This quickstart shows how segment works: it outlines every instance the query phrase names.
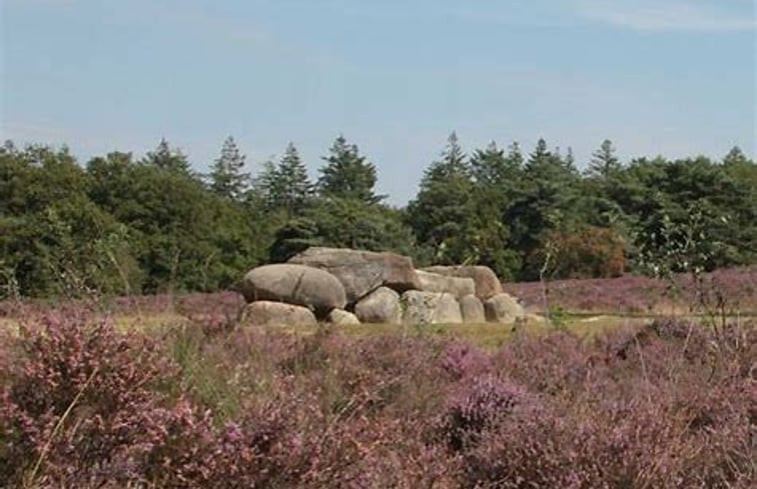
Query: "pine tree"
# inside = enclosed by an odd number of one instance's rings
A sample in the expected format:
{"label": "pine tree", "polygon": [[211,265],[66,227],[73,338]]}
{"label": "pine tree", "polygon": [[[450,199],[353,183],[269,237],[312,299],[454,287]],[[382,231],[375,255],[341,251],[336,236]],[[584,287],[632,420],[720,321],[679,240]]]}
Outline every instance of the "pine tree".
{"label": "pine tree", "polygon": [[191,171],[189,163],[186,156],[178,149],[172,150],[166,139],[162,138],[155,150],[147,153],[143,161],[144,164],[150,165],[166,171],[191,175]]}
{"label": "pine tree", "polygon": [[249,173],[242,172],[245,164],[245,156],[240,151],[233,137],[229,136],[224,142],[221,151],[220,157],[214,161],[210,175],[210,188],[215,193],[233,200],[237,200],[242,196],[249,186],[250,177]]}
{"label": "pine tree", "polygon": [[523,153],[518,142],[513,142],[508,148],[508,152],[507,159],[510,165],[515,167],[521,169],[524,163]]}
{"label": "pine tree", "polygon": [[379,196],[374,193],[374,188],[377,179],[375,166],[360,155],[356,145],[348,143],[344,136],[340,135],[331,147],[329,156],[321,158],[328,163],[320,169],[321,176],[318,182],[318,188],[321,195],[327,197],[333,197],[359,200],[366,203],[373,204],[380,202],[385,196]]}
{"label": "pine tree", "polygon": [[537,143],[533,152],[529,155],[529,159],[526,164],[526,169],[532,171],[536,167],[546,163],[553,157],[549,151],[546,141],[541,137],[537,142]]}
{"label": "pine tree", "polygon": [[534,150],[530,155],[524,166],[525,175],[532,180],[554,180],[556,184],[561,178],[566,180],[564,183],[578,179],[579,176],[574,166],[571,158],[564,159],[560,155],[558,147],[554,152],[549,151],[546,143],[544,139],[539,139]]}
{"label": "pine tree", "polygon": [[569,146],[567,150],[567,154],[564,160],[567,167],[571,169],[575,170],[575,159],[572,147]]}
{"label": "pine tree", "polygon": [[274,210],[277,206],[276,198],[278,194],[275,188],[278,184],[278,167],[273,161],[269,160],[264,162],[260,171],[252,181],[252,186],[251,191],[247,193],[246,199],[250,202],[260,202],[266,210]]}
{"label": "pine tree", "polygon": [[510,225],[504,218],[519,194],[522,177],[522,156],[516,143],[510,147],[508,155],[493,142],[483,150],[476,150],[470,163],[474,180],[474,186],[470,200],[469,220],[466,226],[466,235],[471,250],[470,255],[480,264],[489,266],[501,277],[513,278],[519,267],[518,257],[510,245]]}
{"label": "pine tree", "polygon": [[522,164],[522,156],[516,143],[510,147],[508,154],[506,156],[504,150],[497,146],[496,142],[492,141],[484,150],[476,150],[473,155],[470,161],[471,172],[474,179],[478,185],[483,185],[496,186],[503,190],[502,186],[509,187],[516,183],[520,175]]}
{"label": "pine tree", "polygon": [[473,253],[470,243],[466,236],[466,229],[470,220],[469,212],[473,185],[470,168],[454,131],[448,139],[448,144],[440,160],[432,163],[426,171],[422,180],[417,198],[408,205],[408,217],[420,244],[432,248],[437,262],[444,263],[461,263],[470,259]]}
{"label": "pine tree", "polygon": [[757,162],[749,158],[738,146],[734,146],[722,160],[724,170],[732,178],[741,185],[745,186],[750,189],[749,193],[753,195],[753,200],[757,200]]}
{"label": "pine tree", "polygon": [[523,278],[535,278],[533,266],[539,267],[538,263],[528,263],[528,256],[544,244],[550,230],[569,227],[580,220],[577,211],[581,209],[578,204],[580,176],[573,167],[555,152],[550,152],[544,139],[540,139],[524,166],[522,186],[518,189],[518,197],[508,210],[506,221],[510,223],[512,232],[511,241],[524,258]]}
{"label": "pine tree", "polygon": [[289,143],[272,177],[269,190],[270,194],[270,200],[276,208],[284,209],[291,216],[300,213],[313,195],[313,186],[308,177],[306,168],[302,161],[296,148],[293,143]]}
{"label": "pine tree", "polygon": [[590,175],[597,176],[605,180],[618,172],[621,168],[620,162],[615,155],[615,149],[611,141],[607,139],[602,142],[602,143],[599,149],[592,154],[592,158],[588,170]]}
{"label": "pine tree", "polygon": [[503,151],[497,146],[496,142],[491,141],[485,149],[480,149],[476,150],[471,158],[470,164],[472,175],[476,183],[490,185],[502,180],[506,170],[506,159]]}
{"label": "pine tree", "polygon": [[447,146],[445,150],[442,154],[441,160],[433,163],[429,168],[424,176],[424,180],[440,180],[445,178],[470,179],[470,168],[466,159],[466,156],[459,143],[457,134],[453,131],[448,138]]}

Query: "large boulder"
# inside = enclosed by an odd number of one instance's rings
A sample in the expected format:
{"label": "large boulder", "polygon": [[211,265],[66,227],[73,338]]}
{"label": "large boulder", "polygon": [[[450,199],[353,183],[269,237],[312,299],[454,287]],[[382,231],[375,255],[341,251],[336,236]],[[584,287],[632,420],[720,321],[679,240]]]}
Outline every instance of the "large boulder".
{"label": "large boulder", "polygon": [[464,296],[460,300],[460,306],[463,322],[468,323],[482,323],[486,322],[485,312],[483,303],[476,295],[472,294]]}
{"label": "large boulder", "polygon": [[485,300],[503,292],[502,286],[497,276],[489,267],[483,266],[434,266],[425,268],[422,270],[434,273],[458,277],[465,277],[473,279],[475,283],[475,293],[480,299]]}
{"label": "large boulder", "polygon": [[420,270],[416,270],[421,285],[420,290],[428,292],[450,293],[458,298],[475,293],[475,283],[473,279],[439,274]]}
{"label": "large boulder", "polygon": [[486,320],[490,322],[508,323],[513,322],[517,319],[525,316],[525,312],[523,308],[514,297],[506,293],[500,293],[484,301],[484,305]]}
{"label": "large boulder", "polygon": [[400,297],[398,293],[387,287],[380,287],[357,302],[354,309],[356,315],[361,322],[370,323],[377,323],[396,324],[400,323],[401,319]]}
{"label": "large boulder", "polygon": [[403,311],[403,323],[408,324],[434,324],[438,323],[453,324],[457,324],[462,323],[462,318],[460,306],[454,295],[447,293],[430,292],[420,291],[407,291],[402,295],[401,300]]}
{"label": "large boulder", "polygon": [[392,253],[383,253],[346,249],[315,247],[311,247],[291,258],[287,263],[305,265],[327,271],[339,279],[345,289],[347,302],[352,304],[369,293],[381,286],[385,286],[397,291],[401,292],[420,288],[420,283],[415,271],[412,260],[408,257]]}
{"label": "large boulder", "polygon": [[259,267],[252,270],[245,275],[240,284],[240,291],[248,302],[265,300],[312,307],[318,312],[326,314],[333,308],[344,308],[346,304],[345,292],[341,283],[337,278],[325,271],[301,265],[285,264],[274,264]]}
{"label": "large boulder", "polygon": [[317,324],[315,315],[306,307],[277,302],[267,301],[257,301],[247,305],[245,313],[246,323],[254,325],[265,326],[308,326]]}
{"label": "large boulder", "polygon": [[352,313],[341,309],[333,309],[329,314],[326,319],[327,322],[338,326],[342,326],[357,325],[361,324],[359,319]]}

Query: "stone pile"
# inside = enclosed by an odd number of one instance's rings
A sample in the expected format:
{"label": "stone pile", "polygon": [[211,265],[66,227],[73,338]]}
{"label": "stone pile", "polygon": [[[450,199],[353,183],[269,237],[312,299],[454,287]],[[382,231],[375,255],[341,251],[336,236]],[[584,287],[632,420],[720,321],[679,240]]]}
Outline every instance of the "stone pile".
{"label": "stone pile", "polygon": [[247,317],[251,323],[265,325],[313,325],[319,320],[341,325],[367,323],[446,324],[494,322],[508,323],[526,315],[516,299],[503,291],[500,281],[490,268],[483,266],[437,266],[416,270],[410,258],[398,254],[318,247],[311,247],[290,259],[287,263],[257,267],[246,274],[240,284],[240,290],[248,303]]}

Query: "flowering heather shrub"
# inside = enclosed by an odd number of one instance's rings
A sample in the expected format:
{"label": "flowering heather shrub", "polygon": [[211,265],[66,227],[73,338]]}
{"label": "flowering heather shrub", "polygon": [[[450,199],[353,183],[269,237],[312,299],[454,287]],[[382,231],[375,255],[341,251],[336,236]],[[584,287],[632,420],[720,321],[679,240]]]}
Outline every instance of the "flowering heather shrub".
{"label": "flowering heather shrub", "polygon": [[20,336],[0,334],[0,486],[75,488],[295,488],[417,488],[752,488],[757,475],[757,328],[748,322],[711,329],[684,322],[659,321],[631,331],[618,331],[586,342],[562,332],[537,337],[520,333],[493,354],[467,343],[419,336],[346,337],[327,329],[310,336],[246,326],[229,330],[224,317],[213,312],[170,324],[162,332],[121,334],[108,321],[80,308],[38,318],[30,315]]}
{"label": "flowering heather shrub", "polygon": [[452,489],[461,487],[458,475],[460,471],[460,457],[450,456],[445,447],[421,442],[411,433],[406,433],[390,443],[386,443],[379,447],[372,447],[358,467],[354,476],[343,487],[358,489],[369,488],[395,488],[410,489],[421,488]]}
{"label": "flowering heather shrub", "polygon": [[[719,298],[725,299],[722,305],[728,310],[757,311],[757,266],[718,270],[704,275],[701,284],[694,283],[690,275],[677,275],[675,280],[681,287],[680,292],[672,289],[670,283],[663,280],[637,276],[627,276],[610,279],[581,279],[555,280],[549,282],[549,297],[550,305],[567,311],[617,314],[650,313],[669,312],[671,303],[690,306],[699,306],[703,298],[709,307],[715,310]],[[538,282],[504,284],[505,291],[519,297],[531,309],[541,310],[543,305],[542,284]],[[701,292],[705,292],[705,297],[701,297]]]}
{"label": "flowering heather shrub", "polygon": [[[581,384],[570,384],[535,403],[524,404],[528,409],[516,409],[484,427],[476,442],[463,452],[464,487],[502,487],[507,488],[556,487],[592,488],[597,487],[743,487],[752,487],[757,475],[754,461],[757,448],[753,442],[757,425],[757,395],[755,380],[738,374],[738,365],[716,366],[717,358],[711,357],[674,369],[677,357],[686,359],[681,350],[685,339],[672,344],[670,330],[681,327],[656,325],[647,329],[654,331],[668,330],[666,334],[648,336],[637,352],[624,358],[592,350],[586,358],[587,374]],[[535,357],[536,363],[544,358],[551,367],[541,372],[559,382],[578,364],[574,348],[551,348],[545,358]],[[512,352],[498,352],[497,364],[510,371]],[[545,345],[544,339],[521,339],[518,348],[528,354],[530,341]],[[566,359],[562,373],[558,362],[549,360],[551,355]],[[707,334],[701,329],[687,336]],[[538,388],[544,382],[531,382]]]}
{"label": "flowering heather shrub", "polygon": [[668,422],[656,412],[648,413],[640,410],[640,404],[608,403],[595,413],[580,413],[563,412],[557,408],[518,412],[491,427],[483,434],[479,443],[464,455],[465,487],[540,488],[648,487],[644,483],[652,482],[649,487],[680,487],[659,485],[660,480],[648,476],[645,471],[654,470],[656,465],[670,463],[662,446],[676,434],[668,428]]}
{"label": "flowering heather shrub", "polygon": [[592,353],[582,341],[574,335],[564,332],[555,332],[544,337],[534,337],[527,334],[517,336],[493,355],[493,360],[499,370],[507,373],[510,378],[536,393],[551,395],[565,394],[570,395],[580,390],[584,384],[598,374],[600,367],[594,364],[595,360]]}
{"label": "flowering heather shrub", "polygon": [[491,358],[479,348],[467,342],[457,341],[448,344],[442,352],[440,360],[441,367],[452,376],[452,378],[458,380],[464,377],[481,373],[489,370],[492,366]]}
{"label": "flowering heather shrub", "polygon": [[0,318],[12,318],[23,317],[24,307],[25,303],[21,301],[13,300],[5,300],[0,302]]}
{"label": "flowering heather shrub", "polygon": [[241,294],[231,291],[225,291],[216,293],[193,293],[177,295],[169,294],[164,294],[140,296],[123,296],[113,298],[107,301],[108,309],[114,314],[158,314],[166,312],[173,312],[190,317],[218,316],[222,317],[235,318],[245,303]]}
{"label": "flowering heather shrub", "polygon": [[453,450],[460,450],[477,442],[480,434],[484,429],[501,421],[501,417],[506,417],[517,407],[530,401],[525,390],[508,379],[486,374],[466,381],[454,391],[448,400],[447,411],[442,422],[442,434]]}
{"label": "flowering heather shrub", "polygon": [[117,334],[108,321],[86,319],[86,312],[70,310],[65,313],[50,315],[23,328],[19,347],[22,353],[0,388],[0,418],[3,431],[3,447],[0,451],[0,478],[18,483],[22,477],[39,476],[43,484],[64,485],[74,480],[98,481],[129,479],[132,462],[150,449],[160,431],[161,418],[166,414],[162,407],[162,396],[154,389],[173,373],[155,344],[145,338]]}
{"label": "flowering heather shrub", "polygon": [[341,397],[338,403],[359,401],[361,414],[373,416],[390,415],[402,419],[409,412],[416,413],[420,422],[432,412],[441,401],[441,393],[436,384],[440,374],[437,365],[438,350],[441,346],[433,340],[421,341],[403,341],[393,336],[386,336],[345,341],[345,338],[337,336],[338,340],[332,343],[332,354],[330,359],[334,374],[339,380],[338,384]]}

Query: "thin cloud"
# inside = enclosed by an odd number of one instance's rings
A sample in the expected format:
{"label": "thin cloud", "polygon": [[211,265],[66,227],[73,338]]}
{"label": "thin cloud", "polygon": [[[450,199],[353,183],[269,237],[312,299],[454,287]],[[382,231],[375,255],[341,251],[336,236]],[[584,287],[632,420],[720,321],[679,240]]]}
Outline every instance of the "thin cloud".
{"label": "thin cloud", "polygon": [[753,8],[740,9],[740,12],[727,11],[715,7],[715,1],[708,5],[691,1],[680,1],[634,2],[602,0],[583,2],[580,6],[580,14],[592,20],[604,22],[631,29],[645,31],[751,31],[757,29]]}

